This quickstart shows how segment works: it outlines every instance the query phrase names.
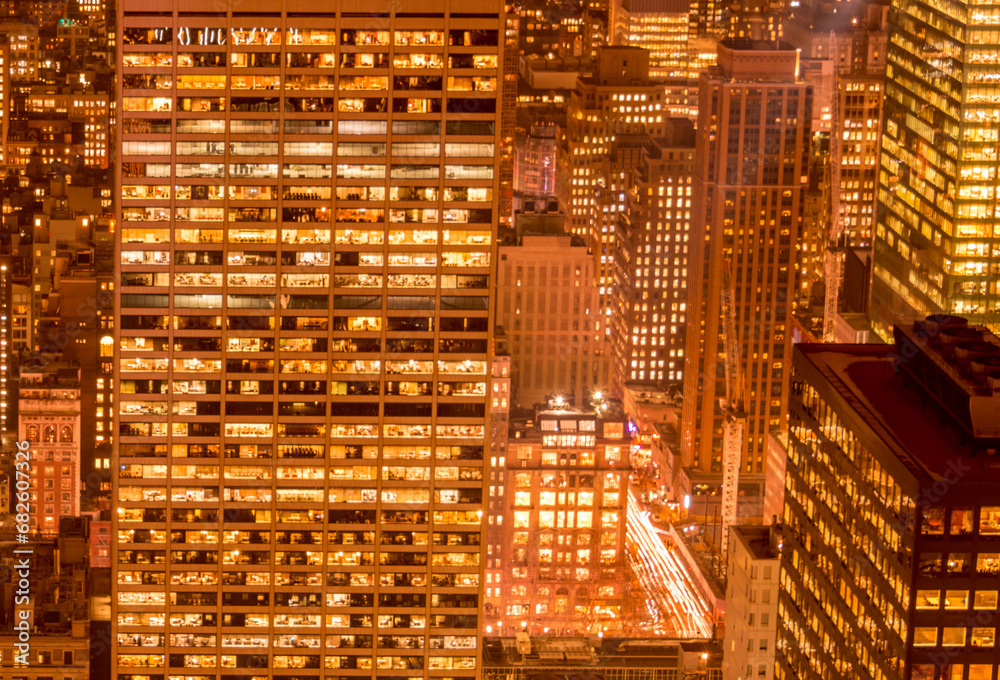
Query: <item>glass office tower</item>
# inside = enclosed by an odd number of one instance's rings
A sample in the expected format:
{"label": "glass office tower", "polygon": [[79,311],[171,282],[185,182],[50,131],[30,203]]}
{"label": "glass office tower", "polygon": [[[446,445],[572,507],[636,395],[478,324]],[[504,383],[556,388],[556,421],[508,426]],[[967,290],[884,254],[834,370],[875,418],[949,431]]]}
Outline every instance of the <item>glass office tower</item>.
{"label": "glass office tower", "polygon": [[114,643],[115,680],[213,680],[217,678],[476,678],[483,565],[481,541],[492,308],[491,273],[496,224],[501,2],[248,0],[212,4],[190,0],[123,0],[119,5],[119,257],[116,468]]}
{"label": "glass office tower", "polygon": [[871,313],[873,328],[884,340],[890,339],[893,322],[898,318],[944,311],[997,327],[1000,321],[1000,210],[997,205],[998,126],[1000,122],[1000,92],[997,87],[997,66],[1000,61],[1000,10],[994,5],[955,6],[921,1],[894,4],[889,30],[886,97],[878,189]]}

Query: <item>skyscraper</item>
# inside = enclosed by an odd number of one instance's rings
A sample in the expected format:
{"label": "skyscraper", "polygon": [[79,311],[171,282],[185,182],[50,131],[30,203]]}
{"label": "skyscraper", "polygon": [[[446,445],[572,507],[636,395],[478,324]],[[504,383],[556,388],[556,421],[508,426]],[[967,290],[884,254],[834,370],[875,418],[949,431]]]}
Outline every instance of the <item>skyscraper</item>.
{"label": "skyscraper", "polygon": [[695,117],[697,101],[697,72],[692,69],[689,53],[689,24],[692,7],[689,0],[615,0],[612,4],[613,44],[628,45],[642,48],[650,51],[650,78],[664,82],[666,89],[665,109],[673,115]]}
{"label": "skyscraper", "polygon": [[624,314],[625,332],[620,336],[625,343],[615,351],[622,364],[621,372],[623,380],[656,383],[680,383],[683,376],[687,297],[687,287],[695,137],[692,124],[684,119],[667,119],[666,138],[647,141],[642,161],[634,175],[635,183],[627,217],[623,222],[629,233],[628,297],[619,313]]}
{"label": "skyscraper", "polygon": [[925,23],[927,12],[936,11],[932,2],[918,1],[893,7],[889,27],[888,58],[874,245],[871,315],[874,331],[888,341],[895,318],[940,312],[963,315],[996,328],[1000,321],[999,213],[996,206],[997,176],[996,126],[1000,120],[1000,103],[994,87],[1000,41],[984,11],[942,15],[940,21]]}
{"label": "skyscraper", "polygon": [[493,309],[490,275],[497,219],[498,92],[504,24],[502,3],[422,0],[316,3],[303,0],[236,2],[212,13],[194,0],[126,0],[118,6],[120,157],[118,344],[115,515],[114,671],[118,680],[244,678],[477,677],[482,579],[482,510]]}
{"label": "skyscraper", "polygon": [[[569,231],[584,238],[593,252],[596,279],[599,289],[599,330],[605,333],[614,346],[624,346],[624,316],[620,313],[623,298],[629,294],[625,259],[631,247],[620,227],[620,216],[626,209],[626,196],[632,185],[632,174],[641,161],[647,135],[657,138],[664,136],[664,86],[649,79],[649,53],[641,48],[617,46],[599,49],[594,76],[580,78],[569,105],[565,133],[560,146],[556,179],[560,204],[567,217]],[[617,389],[625,370],[619,365],[613,372]]]}
{"label": "skyscraper", "polygon": [[763,484],[765,444],[770,430],[783,427],[791,338],[791,305],[795,284],[796,248],[801,226],[806,181],[811,89],[797,77],[797,52],[789,47],[749,41],[724,42],[720,45],[718,69],[702,75],[694,181],[695,211],[694,224],[704,224],[704,232],[691,235],[692,252],[689,273],[682,453],[684,465],[695,475],[718,475],[703,482],[716,484],[721,481],[723,416],[719,399],[726,396],[722,293],[727,287],[733,291],[734,322],[746,388],[745,406],[748,416],[740,484]]}
{"label": "skyscraper", "polygon": [[996,677],[997,574],[1000,569],[1000,488],[995,454],[1000,442],[1000,338],[959,318],[940,316],[894,328],[895,345],[797,345],[794,356],[788,439],[775,679],[810,680],[827,677],[860,679],[991,680]]}

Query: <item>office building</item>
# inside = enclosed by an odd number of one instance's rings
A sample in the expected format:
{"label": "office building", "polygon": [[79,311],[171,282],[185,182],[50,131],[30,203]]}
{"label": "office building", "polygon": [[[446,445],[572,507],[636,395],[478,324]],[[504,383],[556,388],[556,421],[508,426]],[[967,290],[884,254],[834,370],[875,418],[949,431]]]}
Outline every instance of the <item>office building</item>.
{"label": "office building", "polygon": [[576,404],[582,404],[595,389],[608,387],[610,375],[610,347],[595,318],[598,302],[593,273],[593,259],[581,238],[567,234],[526,234],[516,244],[499,246],[497,301],[497,325],[504,329],[511,358],[513,390],[517,402],[525,406],[544,401],[547,396],[559,390]]}
{"label": "office building", "polygon": [[1000,487],[995,459],[1000,440],[1000,338],[957,317],[939,316],[894,327],[894,345],[796,345],[786,458],[783,544],[776,679],[809,680],[832,677],[939,680],[992,680],[999,666],[996,648],[997,575],[1000,571]]}
{"label": "office building", "polygon": [[567,231],[582,237],[592,252],[599,295],[597,318],[601,330],[615,347],[624,345],[624,315],[619,314],[623,299],[629,295],[625,258],[630,249],[626,236],[620,230],[620,217],[627,209],[626,196],[632,184],[632,174],[640,162],[646,137],[661,138],[664,134],[664,86],[649,79],[649,53],[641,48],[616,46],[600,48],[593,76],[580,78],[571,98],[558,160],[557,195],[568,220]]}
{"label": "office building", "polygon": [[698,73],[693,70],[689,52],[689,26],[691,7],[689,0],[614,0],[612,4],[613,44],[639,47],[650,52],[650,78],[663,82],[666,90],[664,109],[671,115],[696,117]]}
{"label": "office building", "polygon": [[667,119],[665,138],[648,140],[634,179],[628,211],[621,223],[628,233],[629,255],[627,267],[628,297],[624,300],[625,308],[613,310],[612,315],[625,314],[622,344],[616,351],[618,385],[628,381],[655,383],[680,383],[683,377],[685,332],[687,315],[687,294],[695,136],[692,124],[685,119]]}
{"label": "office building", "polygon": [[685,0],[616,0],[612,5],[614,31],[613,44],[637,46],[650,52],[650,76],[656,79],[676,78],[685,67],[687,51],[690,4]]}
{"label": "office building", "polygon": [[22,366],[20,370],[18,416],[18,440],[30,443],[30,462],[29,481],[31,497],[28,524],[32,531],[53,535],[59,532],[60,517],[80,517],[81,434],[80,371],[78,367],[55,363],[40,367]]}
{"label": "office building", "polygon": [[[649,53],[641,48],[627,47],[607,47],[600,50],[594,74],[580,77],[568,109],[563,146],[560,150],[560,169],[556,180],[564,182],[559,188],[560,202],[569,219],[568,230],[606,247],[610,237],[608,233],[590,234],[595,224],[595,200],[599,189],[605,188],[606,178],[597,170],[605,162],[618,137],[649,135],[662,138],[664,121],[663,104],[663,87],[649,79]],[[602,251],[602,264],[606,264],[611,253]]]}
{"label": "office building", "polygon": [[116,468],[130,471],[114,483],[113,564],[136,577],[113,586],[113,642],[117,680],[240,677],[266,678],[477,677],[479,671],[483,546],[484,450],[488,450],[493,280],[489,279],[495,251],[503,6],[501,2],[346,0],[326,4],[295,0],[236,3],[210,15],[194,0],[125,0],[118,5],[120,135],[117,271]]}
{"label": "office building", "polygon": [[778,614],[777,610],[780,560],[780,530],[771,526],[744,526],[732,526],[727,563],[725,629],[723,644],[723,678],[727,680],[773,680]]}
{"label": "office building", "polygon": [[33,81],[37,79],[39,55],[39,26],[16,19],[8,19],[0,23],[0,35],[5,36],[8,46],[10,63],[6,70],[11,81],[16,82]]}
{"label": "office building", "polygon": [[1000,323],[1000,278],[996,205],[995,136],[1000,113],[1000,102],[993,87],[1000,41],[985,13],[977,10],[928,25],[924,20],[933,3],[918,0],[895,8],[890,17],[886,81],[874,247],[871,316],[874,333],[888,341],[896,318],[940,312],[967,316],[976,323],[985,323],[997,330]]}
{"label": "office building", "polygon": [[[785,21],[787,41],[801,49],[803,77],[813,86],[812,147],[810,170],[810,200],[806,211],[807,231],[799,251],[800,299],[803,303],[797,319],[817,336],[833,341],[838,311],[858,312],[851,289],[870,277],[870,273],[856,280],[852,267],[859,254],[870,254],[874,230],[879,161],[879,139],[885,90],[885,79],[888,6],[878,0],[844,8],[826,4],[814,8],[800,7]],[[812,322],[822,318],[822,329]]]}
{"label": "office building", "polygon": [[608,634],[622,633],[628,578],[624,557],[625,507],[629,473],[628,458],[631,437],[626,416],[609,401],[596,401],[581,409],[572,409],[556,398],[530,422],[513,423],[507,447],[506,466],[496,471],[504,476],[502,497],[497,497],[495,525],[501,547],[492,557],[499,573],[499,585],[495,580],[486,624],[502,631]]}
{"label": "office building", "polygon": [[[761,497],[768,432],[784,427],[791,339],[792,302],[795,291],[796,250],[800,232],[806,187],[811,89],[798,78],[797,52],[790,47],[744,41],[722,41],[719,50],[719,67],[702,75],[695,166],[693,224],[705,224],[705,231],[693,236],[689,272],[682,435],[683,464],[706,486],[718,489],[722,475],[723,415],[719,400],[726,397],[723,292],[732,291],[732,317],[745,384],[745,408],[748,415],[740,472],[745,501]],[[748,509],[749,516],[759,516],[760,509]]]}
{"label": "office building", "polygon": [[724,16],[725,4],[717,0],[690,0],[690,14],[689,33],[692,39],[707,37],[718,39],[724,38],[729,27]]}

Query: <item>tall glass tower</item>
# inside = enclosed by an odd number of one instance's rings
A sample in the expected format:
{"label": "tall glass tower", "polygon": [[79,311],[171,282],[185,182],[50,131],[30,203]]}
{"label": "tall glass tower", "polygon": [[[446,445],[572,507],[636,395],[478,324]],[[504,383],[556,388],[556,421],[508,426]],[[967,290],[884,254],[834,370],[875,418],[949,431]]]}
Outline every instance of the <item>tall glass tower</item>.
{"label": "tall glass tower", "polygon": [[497,216],[498,95],[503,24],[502,2],[245,0],[212,4],[190,0],[124,0],[119,3],[119,165],[116,426],[114,644],[115,680],[418,678],[472,678],[478,676],[484,560],[481,546],[493,305],[491,277]]}
{"label": "tall glass tower", "polygon": [[896,0],[891,16],[885,106],[879,181],[871,312],[873,328],[883,339],[890,339],[893,321],[901,316],[922,315],[943,311],[968,317],[973,322],[996,326],[1000,321],[1000,210],[997,201],[998,169],[1000,165],[1000,89],[997,78],[1000,59],[1000,35],[996,28],[999,10],[992,6]]}

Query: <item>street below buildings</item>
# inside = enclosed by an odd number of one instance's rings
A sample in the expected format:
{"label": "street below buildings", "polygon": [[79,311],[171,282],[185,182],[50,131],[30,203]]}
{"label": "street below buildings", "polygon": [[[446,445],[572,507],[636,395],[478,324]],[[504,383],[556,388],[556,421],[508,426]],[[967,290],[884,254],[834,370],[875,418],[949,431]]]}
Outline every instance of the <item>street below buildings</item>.
{"label": "street below buildings", "polygon": [[649,513],[640,506],[634,486],[630,486],[627,509],[626,546],[630,565],[646,595],[649,634],[688,638],[710,638],[712,634],[711,612],[677,553],[667,532],[653,524]]}

